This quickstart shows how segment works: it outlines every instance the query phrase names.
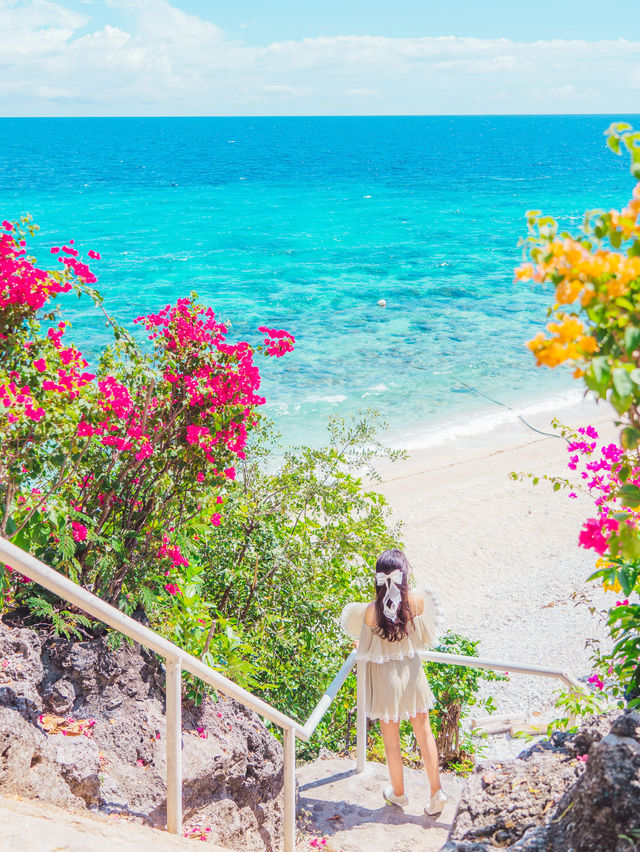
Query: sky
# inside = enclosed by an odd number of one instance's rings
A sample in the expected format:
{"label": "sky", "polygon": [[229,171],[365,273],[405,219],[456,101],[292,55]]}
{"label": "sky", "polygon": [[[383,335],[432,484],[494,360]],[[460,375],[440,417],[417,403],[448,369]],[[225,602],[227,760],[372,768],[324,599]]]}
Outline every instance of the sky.
{"label": "sky", "polygon": [[640,0],[620,0],[607,4],[590,0],[539,0],[529,3],[513,0],[287,0],[69,0],[0,0],[0,116],[264,115],[608,113],[640,113]]}

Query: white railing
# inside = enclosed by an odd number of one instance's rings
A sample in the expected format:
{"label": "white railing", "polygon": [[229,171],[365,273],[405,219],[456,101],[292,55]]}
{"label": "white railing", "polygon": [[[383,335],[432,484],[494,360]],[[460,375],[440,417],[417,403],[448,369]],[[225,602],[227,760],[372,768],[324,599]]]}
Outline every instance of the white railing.
{"label": "white railing", "polygon": [[[65,577],[7,540],[0,536],[0,560],[70,603],[163,657],[166,671],[167,827],[170,833],[180,834],[182,830],[182,764],[181,743],[182,727],[181,690],[182,670],[187,671],[272,722],[283,730],[284,776],[283,852],[295,852],[295,739],[309,740],[353,668],[357,663],[356,771],[361,772],[366,768],[366,662],[357,662],[355,650],[350,653],[304,725],[284,714],[151,630]],[[577,682],[560,669],[488,660],[483,658],[426,651],[420,654],[424,660],[444,664],[527,674],[558,679],[571,687],[577,687]]]}
{"label": "white railing", "polygon": [[536,666],[527,664],[493,661],[480,657],[475,657],[431,651],[424,651],[420,653],[421,658],[427,661],[449,665],[459,665],[505,673],[518,673],[550,678],[559,680],[572,689],[579,687],[579,683],[562,669]]}

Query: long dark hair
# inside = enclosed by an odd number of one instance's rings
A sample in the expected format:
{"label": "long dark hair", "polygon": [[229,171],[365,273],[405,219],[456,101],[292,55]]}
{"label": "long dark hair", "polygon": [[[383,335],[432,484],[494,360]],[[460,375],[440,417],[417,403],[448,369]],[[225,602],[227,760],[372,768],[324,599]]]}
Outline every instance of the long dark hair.
{"label": "long dark hair", "polygon": [[398,585],[401,593],[401,599],[394,622],[384,614],[384,600],[387,589],[385,582],[376,586],[375,612],[377,625],[374,629],[375,633],[391,642],[402,640],[407,635],[409,626],[413,626],[413,618],[410,607],[408,585],[410,566],[405,554],[397,548],[392,548],[382,553],[378,558],[376,565],[376,573],[389,574],[397,569],[402,571],[402,583]]}

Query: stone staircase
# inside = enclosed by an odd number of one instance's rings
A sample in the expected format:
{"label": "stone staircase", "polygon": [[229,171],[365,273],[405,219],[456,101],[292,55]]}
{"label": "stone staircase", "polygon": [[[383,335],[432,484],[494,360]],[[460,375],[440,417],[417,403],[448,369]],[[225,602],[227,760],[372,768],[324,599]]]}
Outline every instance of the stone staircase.
{"label": "stone staircase", "polygon": [[[426,781],[424,772],[405,768],[405,788],[411,804],[404,810],[386,805],[382,798],[382,789],[388,782],[386,765],[369,762],[364,773],[355,773],[354,760],[332,758],[317,760],[298,768],[298,852],[307,852],[316,849],[339,852],[437,852],[446,841],[463,783],[462,779],[449,774],[443,774],[443,786],[450,800],[441,816],[435,820],[423,814],[426,795]],[[123,819],[85,812],[73,812],[44,802],[14,797],[0,797],[0,849],[4,852],[124,852],[169,852],[200,848],[193,839],[185,839]],[[232,852],[207,841],[206,848],[212,852]],[[326,838],[326,845],[313,845],[314,838]]]}
{"label": "stone staircase", "polygon": [[[0,849],[4,852],[148,852],[175,852],[199,849],[195,841],[182,838],[126,820],[85,812],[74,812],[39,801],[10,797],[0,797]],[[231,852],[213,844],[207,843],[207,852]]]}
{"label": "stone staircase", "polygon": [[[338,852],[437,852],[446,841],[464,780],[449,774],[443,774],[443,788],[450,799],[440,818],[434,819],[423,814],[427,786],[424,772],[405,768],[405,791],[411,801],[405,810],[384,804],[381,791],[388,782],[386,765],[368,762],[366,773],[356,774],[353,760],[331,758],[317,760],[298,768],[298,826],[311,836],[326,838],[326,845],[321,848]],[[308,842],[299,846],[299,850],[310,848]]]}

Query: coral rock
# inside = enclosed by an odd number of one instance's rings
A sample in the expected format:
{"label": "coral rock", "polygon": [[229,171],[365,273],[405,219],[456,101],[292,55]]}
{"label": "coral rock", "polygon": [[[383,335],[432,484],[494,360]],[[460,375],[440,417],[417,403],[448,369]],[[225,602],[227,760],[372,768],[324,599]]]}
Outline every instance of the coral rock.
{"label": "coral rock", "polygon": [[[485,766],[477,769],[466,784],[444,852],[488,852],[497,848],[535,852],[620,852],[633,848],[640,831],[640,714],[627,713],[616,717],[611,715],[589,718],[576,734],[554,734],[551,739],[524,752],[515,760],[493,768]],[[490,773],[498,776],[489,784],[482,780]],[[587,761],[577,760],[586,753]]]}
{"label": "coral rock", "polygon": [[[161,828],[166,822],[166,731],[162,665],[154,655],[123,641],[117,650],[110,649],[103,637],[84,642],[42,638],[33,630],[0,624],[0,659],[8,662],[0,668],[0,793],[21,795],[63,806],[122,814]],[[269,852],[278,848],[282,839],[283,755],[281,746],[255,714],[221,695],[217,703],[207,699],[198,707],[183,705],[183,806],[185,826],[196,823],[210,827],[209,840],[246,852]],[[90,723],[86,736],[47,735],[37,719],[43,710]]]}

